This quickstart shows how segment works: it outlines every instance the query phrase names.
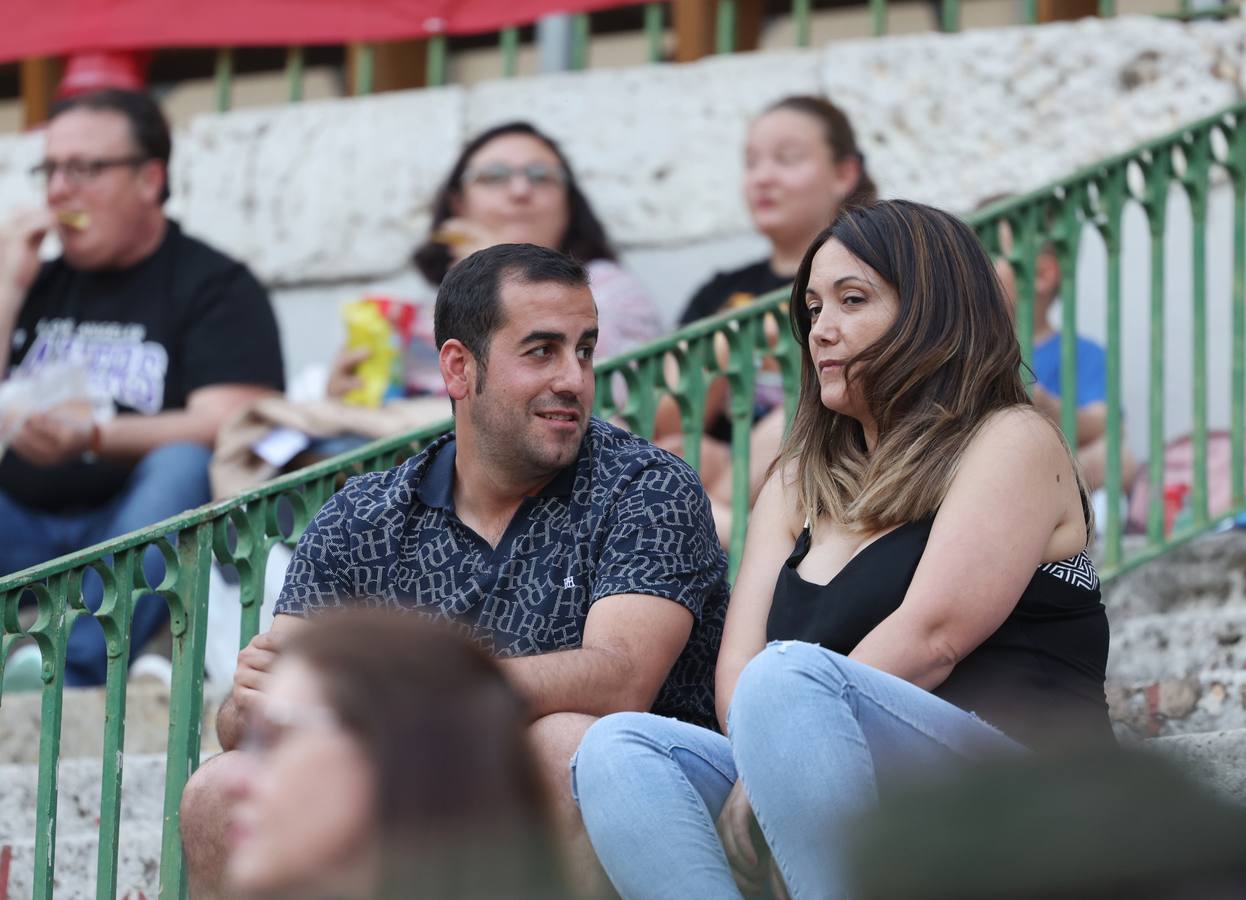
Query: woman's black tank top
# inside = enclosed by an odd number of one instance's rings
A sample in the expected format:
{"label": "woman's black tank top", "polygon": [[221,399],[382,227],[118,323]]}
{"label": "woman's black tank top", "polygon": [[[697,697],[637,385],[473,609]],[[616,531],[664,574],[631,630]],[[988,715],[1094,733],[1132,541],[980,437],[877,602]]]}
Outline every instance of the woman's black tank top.
{"label": "woman's black tank top", "polygon": [[[1004,624],[959,663],[933,694],[972,712],[1029,747],[1042,748],[1078,742],[1113,741],[1104,692],[1109,633],[1096,571],[1086,552],[1039,567]],[[795,569],[811,548],[810,528],[804,528],[778,577],[767,625],[767,640],[798,640],[814,643],[847,656],[872,629],[900,606],[927,544],[933,521],[931,517],[902,525],[867,545],[825,586],[803,580]]]}

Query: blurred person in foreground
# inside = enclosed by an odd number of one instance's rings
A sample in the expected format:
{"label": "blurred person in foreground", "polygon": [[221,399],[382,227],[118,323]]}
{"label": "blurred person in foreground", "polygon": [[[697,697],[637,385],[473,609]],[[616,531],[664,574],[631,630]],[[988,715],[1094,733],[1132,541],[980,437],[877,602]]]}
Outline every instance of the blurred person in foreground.
{"label": "blurred person in foreground", "polygon": [[[680,325],[746,306],[758,297],[789,285],[810,242],[834,220],[840,208],[873,202],[877,193],[847,114],[826,98],[795,95],[775,102],[750,123],[744,153],[743,194],[753,225],[771,243],[769,256],[737,269],[718,273],[697,290],[681,315]],[[725,542],[729,534],[732,487],[731,432],[727,378],[712,379],[707,391],[700,472],[713,502],[720,534]],[[750,456],[750,499],[759,490],[781,443],[785,422],[782,385],[777,365],[768,359],[758,373]],[[676,450],[684,442],[678,409],[672,398],[662,398],[655,427],[655,441]],[[726,344],[717,349],[725,366]]]}
{"label": "blurred person in foreground", "polygon": [[1134,751],[1053,758],[1034,757],[996,761],[932,782],[900,786],[882,798],[878,809],[862,816],[852,829],[849,857],[854,900],[1239,900],[1246,895],[1246,809],[1213,795],[1180,770],[1180,761]]}
{"label": "blurred person in foreground", "polygon": [[[217,733],[226,751],[238,747],[242,722],[267,691],[286,636],[302,619],[361,601],[457,622],[500,659],[501,668],[528,706],[531,739],[567,842],[592,861],[570,793],[569,760],[582,735],[599,716],[625,709],[646,710],[713,727],[713,676],[726,602],[726,559],[715,537],[709,504],[695,472],[677,457],[590,415],[594,397],[593,357],[599,325],[585,267],[557,251],[529,244],[503,244],[479,251],[451,269],[439,290],[435,315],[442,376],[455,406],[455,429],[397,468],[354,478],[327,502],[300,538],[268,632],[258,636],[240,653],[232,692],[217,717]],[[210,896],[219,882],[221,829],[230,803],[220,788],[237,756],[228,752],[208,762],[189,781],[182,802],[182,829],[195,896]]]}
{"label": "blurred person in foreground", "polygon": [[809,246],[793,285],[790,323],[803,349],[801,392],[792,431],[751,515],[744,557],[731,600],[717,669],[716,702],[722,733],[641,713],[606,716],[589,729],[578,751],[573,781],[593,847],[623,897],[737,897],[768,881],[798,897],[844,897],[842,842],[846,820],[897,780],[983,758],[1057,747],[1066,741],[1113,744],[1104,691],[1109,631],[1095,569],[1086,551],[1091,525],[1088,497],[1061,433],[1026,397],[1011,317],[990,260],[970,228],[946,213],[916,203],[889,201],[845,212]]}
{"label": "blurred person in foreground", "polygon": [[258,898],[426,898],[443,900],[562,897],[546,800],[526,737],[526,709],[494,661],[467,640],[431,623],[396,613],[354,612],[323,617],[296,631],[273,669],[269,688],[250,709],[242,757],[227,788],[235,798],[227,876],[231,896]]}
{"label": "blurred person in foreground", "polygon": [[[92,395],[109,398],[120,414],[101,422],[70,405],[28,417],[0,462],[0,574],[10,573],[143,527],[209,501],[207,464],[220,425],[256,398],[283,388],[283,370],[275,320],[266,292],[244,266],[186,234],[164,214],[172,138],[160,109],[147,94],[111,89],[72,96],[54,106],[47,129],[44,160],[32,171],[46,188],[46,207],[17,212],[0,231],[0,370],[6,378],[32,377],[53,364],[83,369]],[[104,633],[90,616],[75,621],[67,647],[66,685],[102,684],[107,664]],[[165,602],[149,595],[138,602],[132,623],[132,646],[140,649],[167,617]],[[47,233],[55,232],[63,248],[60,257],[40,265],[38,250]],[[100,605],[100,587],[88,576],[84,598],[92,610]],[[162,566],[154,549],[146,562],[151,584]]]}
{"label": "blurred person in foreground", "polygon": [[[466,144],[432,202],[433,212],[429,239],[414,252],[414,264],[430,285],[439,286],[452,267],[479,250],[502,243],[529,243],[558,250],[585,264],[598,313],[600,334],[595,356],[602,360],[659,337],[663,332],[662,321],[646,289],[619,262],[605,230],[557,142],[527,122],[517,121],[490,127]],[[345,349],[333,361],[327,390],[330,397],[341,398],[362,383],[355,372],[368,351]],[[427,370],[405,372],[408,391],[442,393],[444,389],[434,362]]]}

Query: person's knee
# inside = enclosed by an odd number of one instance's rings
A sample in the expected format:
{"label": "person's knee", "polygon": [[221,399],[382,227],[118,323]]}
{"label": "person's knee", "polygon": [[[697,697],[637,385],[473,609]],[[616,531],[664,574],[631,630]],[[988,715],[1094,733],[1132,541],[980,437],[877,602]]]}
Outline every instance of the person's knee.
{"label": "person's knee", "polygon": [[210,859],[224,853],[223,839],[228,822],[230,783],[240,761],[237,753],[227,752],[208,760],[188,780],[183,790],[179,805],[179,822],[183,845],[189,860]]}
{"label": "person's knee", "polygon": [[798,641],[782,641],[770,644],[747,664],[738,679],[730,710],[731,730],[749,727],[758,720],[765,722],[776,712],[786,708],[785,703],[800,695],[804,688],[817,684],[822,690],[828,688],[839,694],[847,683],[846,658],[817,645]]}
{"label": "person's knee", "polygon": [[656,750],[652,742],[644,733],[643,724],[651,718],[649,714],[636,712],[620,712],[601,718],[588,729],[580,743],[572,761],[573,794],[578,802],[610,803],[609,796],[616,790],[628,791],[629,777],[639,770],[636,765],[638,757]]}

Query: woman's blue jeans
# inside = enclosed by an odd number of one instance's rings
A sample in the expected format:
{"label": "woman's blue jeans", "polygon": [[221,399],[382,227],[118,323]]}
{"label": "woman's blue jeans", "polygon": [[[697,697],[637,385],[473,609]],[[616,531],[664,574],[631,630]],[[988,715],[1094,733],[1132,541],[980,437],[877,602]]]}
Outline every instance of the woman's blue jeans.
{"label": "woman's blue jeans", "polygon": [[792,899],[843,897],[845,881],[839,831],[858,813],[876,803],[879,784],[920,777],[967,760],[1025,751],[1021,746],[973,715],[906,681],[811,644],[776,641],[750,662],[738,681],[729,716],[730,738],[677,720],[637,712],[605,716],[588,731],[572,763],[572,784],[592,843],[615,888],[626,898],[740,898],[714,825],[733,782],[740,778]]}

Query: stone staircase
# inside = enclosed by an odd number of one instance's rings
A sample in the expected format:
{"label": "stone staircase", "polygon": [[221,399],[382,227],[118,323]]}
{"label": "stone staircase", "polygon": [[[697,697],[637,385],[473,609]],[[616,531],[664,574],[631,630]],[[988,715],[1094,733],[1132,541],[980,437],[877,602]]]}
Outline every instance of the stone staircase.
{"label": "stone staircase", "polygon": [[[1122,743],[1140,743],[1173,759],[1220,794],[1246,804],[1246,531],[1209,535],[1112,583],[1104,592],[1114,639],[1109,664],[1109,703]],[[154,898],[157,894],[164,783],[164,748],[167,735],[168,691],[160,685],[134,683],[129,692],[124,766],[121,845],[117,897]],[[56,869],[58,898],[93,898],[96,866],[103,698],[101,690],[67,691],[63,731]],[[0,900],[29,897],[32,893],[39,702],[37,696],[6,697],[0,715]],[[210,689],[205,701],[204,758],[219,749],[211,729],[217,698]]]}

